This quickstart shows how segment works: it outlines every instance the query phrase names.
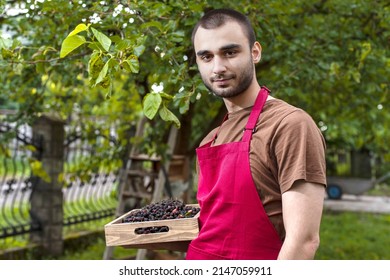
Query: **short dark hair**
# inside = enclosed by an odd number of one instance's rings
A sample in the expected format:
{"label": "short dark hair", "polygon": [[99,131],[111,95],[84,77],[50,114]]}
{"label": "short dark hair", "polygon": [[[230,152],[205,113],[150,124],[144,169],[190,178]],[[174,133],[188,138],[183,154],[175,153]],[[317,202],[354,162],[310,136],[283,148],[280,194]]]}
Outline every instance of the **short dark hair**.
{"label": "short dark hair", "polygon": [[223,25],[227,22],[232,21],[236,21],[243,29],[248,39],[250,47],[251,48],[255,42],[256,38],[254,30],[248,18],[243,14],[235,10],[231,9],[224,8],[222,9],[215,9],[208,12],[201,18],[195,26],[193,30],[191,39],[194,46],[194,38],[197,31],[199,27],[206,29],[212,29],[217,28]]}

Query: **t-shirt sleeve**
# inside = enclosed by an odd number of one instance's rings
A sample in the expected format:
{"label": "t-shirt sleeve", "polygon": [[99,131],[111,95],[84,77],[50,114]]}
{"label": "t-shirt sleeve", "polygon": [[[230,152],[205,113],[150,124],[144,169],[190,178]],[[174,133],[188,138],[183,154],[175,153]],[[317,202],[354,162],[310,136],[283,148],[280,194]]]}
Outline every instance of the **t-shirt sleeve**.
{"label": "t-shirt sleeve", "polygon": [[322,184],[326,187],[326,169],[325,154],[326,144],[323,136],[310,115],[302,110],[294,110],[282,119],[276,130],[271,144],[274,158],[278,168],[277,174],[282,194],[290,189],[295,181],[302,180],[309,182]]}

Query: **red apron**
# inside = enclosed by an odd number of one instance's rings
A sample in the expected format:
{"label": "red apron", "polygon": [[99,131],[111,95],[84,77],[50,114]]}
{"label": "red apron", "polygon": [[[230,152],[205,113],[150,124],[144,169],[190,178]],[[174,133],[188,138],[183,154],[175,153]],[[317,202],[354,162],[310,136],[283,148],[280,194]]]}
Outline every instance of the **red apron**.
{"label": "red apron", "polygon": [[257,122],[268,95],[268,89],[262,86],[244,130],[242,141],[210,146],[217,136],[217,133],[211,141],[196,150],[199,164],[199,181],[197,197],[201,210],[199,218],[199,225],[200,229],[198,237],[191,242],[186,256],[186,260],[229,260],[238,259],[242,260],[261,259],[277,259],[282,243],[273,225],[270,221],[265,211],[259,196],[251,174],[249,159],[250,142]]}

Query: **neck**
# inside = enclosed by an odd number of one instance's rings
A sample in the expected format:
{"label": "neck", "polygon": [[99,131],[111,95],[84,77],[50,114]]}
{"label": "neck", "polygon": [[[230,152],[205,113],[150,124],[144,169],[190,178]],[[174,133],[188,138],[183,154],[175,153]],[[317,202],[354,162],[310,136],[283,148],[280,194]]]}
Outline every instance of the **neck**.
{"label": "neck", "polygon": [[[260,90],[260,85],[256,83],[256,84],[248,88],[248,89],[237,96],[229,98],[225,98],[223,99],[228,112],[230,113],[235,112],[239,110],[253,106]],[[273,99],[274,98],[269,95],[267,98],[267,100]]]}
{"label": "neck", "polygon": [[[231,98],[225,98],[223,99],[228,112],[229,113],[235,112],[240,110],[246,108],[253,106],[261,87],[257,84],[257,86],[247,90],[239,95]],[[266,100],[267,101],[275,98],[269,95],[268,96]]]}

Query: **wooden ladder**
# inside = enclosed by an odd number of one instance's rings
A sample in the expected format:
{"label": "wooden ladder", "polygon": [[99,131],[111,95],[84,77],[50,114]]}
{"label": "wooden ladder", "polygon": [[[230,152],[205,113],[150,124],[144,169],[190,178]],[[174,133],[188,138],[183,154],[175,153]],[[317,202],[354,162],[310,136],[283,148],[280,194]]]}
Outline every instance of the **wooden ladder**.
{"label": "wooden ladder", "polygon": [[[148,203],[154,203],[163,199],[164,193],[164,189],[166,189],[168,176],[167,171],[170,167],[171,157],[176,143],[177,129],[174,125],[170,130],[168,142],[168,159],[162,163],[160,159],[156,157],[150,157],[137,154],[137,149],[133,147],[130,152],[129,158],[127,162],[126,167],[121,170],[119,188],[118,204],[115,215],[118,217],[124,214],[131,209],[140,208],[145,201]],[[104,252],[103,259],[105,260],[112,259],[115,247],[111,247],[107,246]],[[144,129],[145,119],[140,121],[137,127],[136,136],[141,137]],[[138,249],[137,252],[136,259],[145,259],[147,250],[145,249]],[[126,209],[129,200],[133,200],[131,204],[130,209]],[[167,191],[169,195],[169,189]]]}

